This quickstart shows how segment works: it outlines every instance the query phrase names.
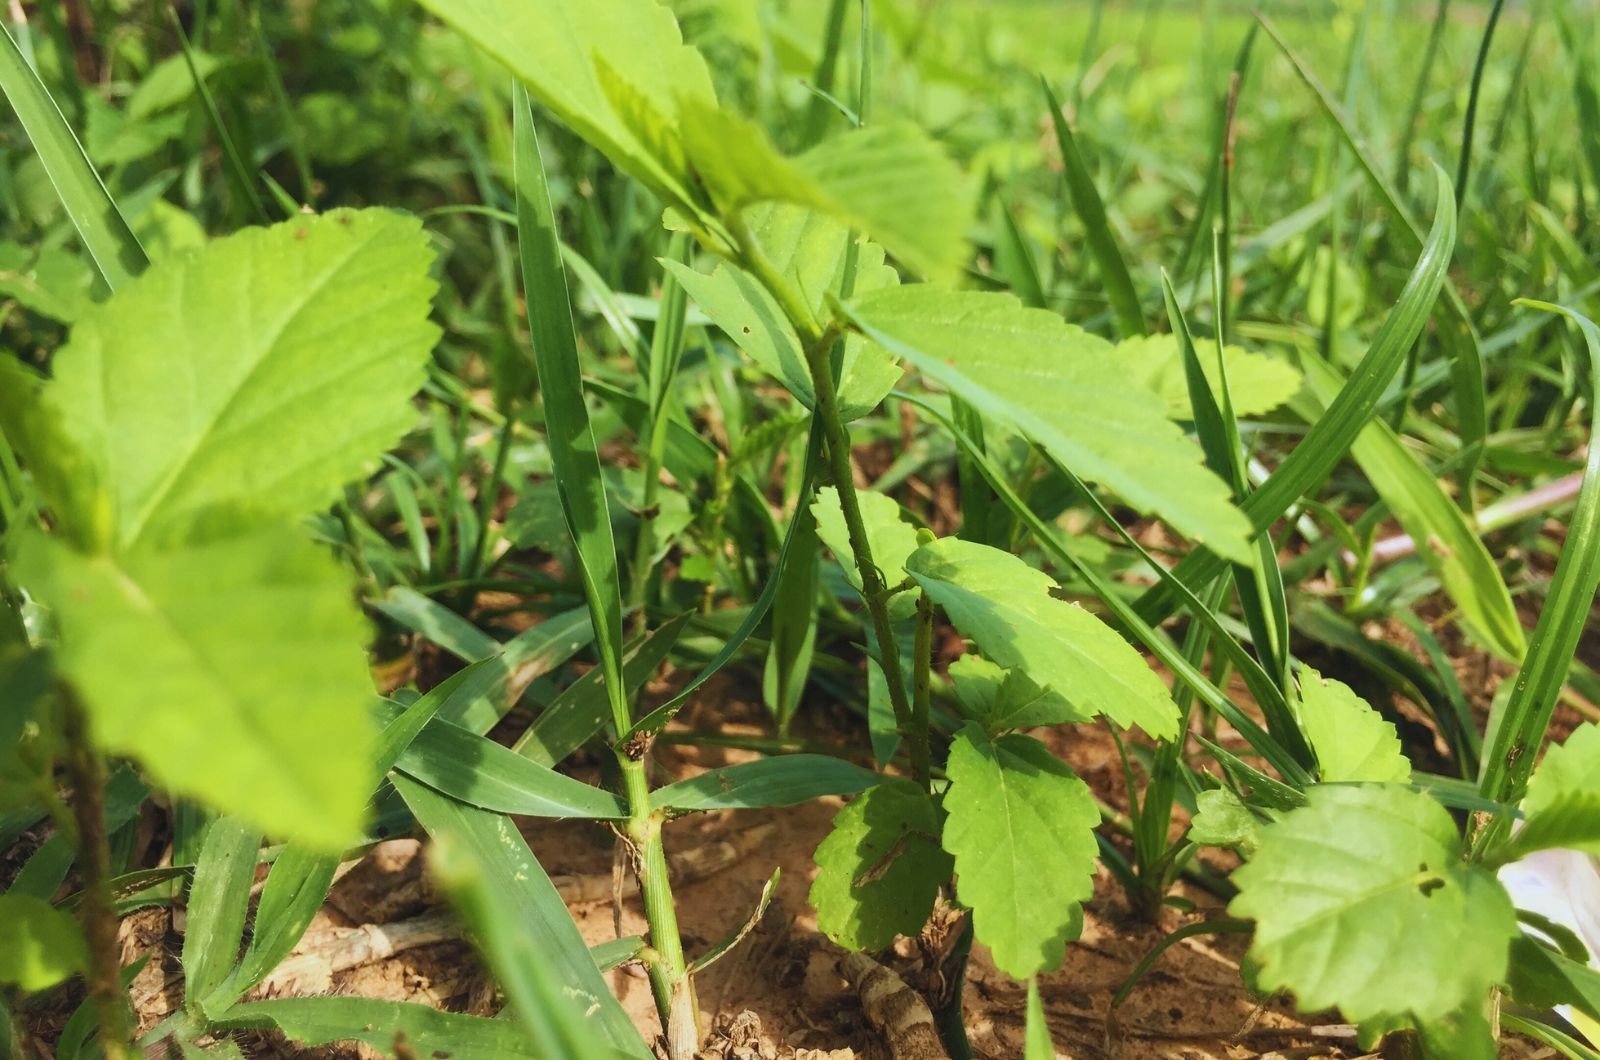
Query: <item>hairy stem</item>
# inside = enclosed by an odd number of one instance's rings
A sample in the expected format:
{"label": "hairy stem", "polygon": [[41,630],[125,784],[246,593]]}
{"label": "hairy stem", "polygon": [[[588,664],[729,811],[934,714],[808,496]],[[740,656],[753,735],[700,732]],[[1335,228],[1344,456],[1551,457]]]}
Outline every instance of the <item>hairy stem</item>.
{"label": "hairy stem", "polygon": [[128,1060],[130,1035],[126,996],[121,986],[117,919],[112,902],[110,886],[110,853],[105,821],[104,792],[106,776],[103,763],[88,741],[87,726],[82,707],[70,689],[60,688],[64,734],[68,747],[67,768],[73,792],[72,805],[79,847],[78,864],[82,879],[82,897],[78,911],[87,944],[89,963],[86,975],[87,993],[97,1012],[103,1056],[108,1060]]}

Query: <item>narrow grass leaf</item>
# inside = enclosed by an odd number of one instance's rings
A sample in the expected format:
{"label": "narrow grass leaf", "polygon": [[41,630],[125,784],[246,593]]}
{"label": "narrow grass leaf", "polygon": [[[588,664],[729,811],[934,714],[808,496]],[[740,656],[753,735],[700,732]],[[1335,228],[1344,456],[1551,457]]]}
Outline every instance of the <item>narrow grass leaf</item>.
{"label": "narrow grass leaf", "polygon": [[192,1012],[203,1012],[203,1002],[235,966],[248,911],[262,834],[247,823],[226,814],[215,818],[207,828],[189,895],[182,956],[185,978],[186,1004]]}
{"label": "narrow grass leaf", "polygon": [[865,790],[879,780],[878,774],[839,759],[816,754],[797,754],[769,758],[713,769],[692,778],[670,784],[652,792],[652,807],[677,812],[688,812],[743,808],[786,807],[829,795],[852,795]]}
{"label": "narrow grass leaf", "polygon": [[11,37],[8,29],[0,26],[0,86],[29,137],[83,243],[112,291],[119,290],[146,268],[149,259],[50,94]]}

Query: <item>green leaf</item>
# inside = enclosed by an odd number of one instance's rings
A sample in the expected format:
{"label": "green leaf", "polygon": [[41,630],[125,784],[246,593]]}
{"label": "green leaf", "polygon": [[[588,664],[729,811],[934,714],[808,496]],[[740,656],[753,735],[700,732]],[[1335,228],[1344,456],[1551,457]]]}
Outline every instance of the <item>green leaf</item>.
{"label": "green leaf", "polygon": [[1071,710],[1055,693],[1041,687],[1020,669],[1004,669],[980,656],[967,654],[950,664],[948,673],[954,684],[959,707],[966,717],[979,723],[991,734],[1049,724]]}
{"label": "green leaf", "polygon": [[[1484,766],[1479,793],[1498,801],[1517,801],[1533,763],[1534,753],[1547,729],[1580,638],[1587,625],[1600,577],[1600,447],[1590,446],[1577,505],[1568,522],[1569,529],[1521,670],[1483,756]],[[1582,335],[1590,359],[1591,393],[1600,393],[1600,329],[1586,317],[1571,310],[1543,303],[1526,303],[1545,310],[1565,314]],[[1600,401],[1591,400],[1591,435],[1600,433]]]}
{"label": "green leaf", "polygon": [[[1509,589],[1481,537],[1458,506],[1441,488],[1437,476],[1418,459],[1387,424],[1376,418],[1361,430],[1351,445],[1351,455],[1417,547],[1417,553],[1440,580],[1447,594],[1460,608],[1469,628],[1495,653],[1514,662],[1521,659],[1526,649],[1526,640]],[[1337,372],[1308,351],[1302,353],[1307,385],[1319,413],[1332,400],[1343,384]]]}
{"label": "green leaf", "polygon": [[1257,926],[1251,952],[1263,990],[1290,989],[1304,1012],[1336,1007],[1357,1023],[1410,1017],[1424,1023],[1445,1017],[1469,1003],[1481,1002],[1506,973],[1508,945],[1517,932],[1514,909],[1491,874],[1461,861],[1461,844],[1450,815],[1429,796],[1396,786],[1332,785],[1312,787],[1303,806],[1262,829],[1259,852],[1233,875],[1241,893],[1228,906],[1231,915],[1255,919]]}
{"label": "green leaf", "polygon": [[[620,819],[627,813],[615,795],[562,774],[489,739],[437,717],[414,737],[397,759],[396,769],[468,805],[501,813],[553,818]],[[403,714],[392,703],[381,706],[387,724]]]}
{"label": "green leaf", "polygon": [[[587,406],[567,283],[549,188],[528,97],[520,88],[514,94],[514,150],[518,247],[536,369],[543,400],[548,442],[562,509],[575,550],[579,575],[592,622],[612,719],[619,734],[628,728],[630,710],[623,685],[623,650],[621,584],[604,480]],[[472,18],[496,8],[508,22],[497,31],[496,39],[517,40],[519,25],[532,32],[537,24],[536,6],[557,15],[569,32],[600,31],[589,19],[610,9],[619,18],[631,11],[639,21],[616,33],[612,46],[650,41],[668,54],[651,54],[644,72],[669,77],[657,64],[676,53],[676,26],[668,12],[645,2],[609,2],[580,6],[558,0],[508,9],[490,0],[450,6],[460,18]],[[530,48],[543,48],[547,39],[561,40],[563,33],[546,30],[533,34],[541,40]],[[588,62],[588,47],[579,56]],[[561,61],[570,68],[571,56]]]}
{"label": "green leaf", "polygon": [[[899,503],[881,493],[857,489],[856,493],[873,557],[886,586],[894,587],[906,579],[905,562],[918,547],[916,527],[904,519]],[[862,578],[856,566],[837,489],[829,485],[818,490],[811,508],[819,538],[837,557],[850,583],[858,592],[862,592]],[[899,593],[890,599],[890,618],[899,622],[912,616],[917,606],[913,593]]]}
{"label": "green leaf", "polygon": [[[1434,224],[1405,286],[1350,379],[1313,426],[1263,484],[1241,503],[1255,534],[1267,531],[1302,497],[1313,492],[1338,463],[1367,424],[1429,318],[1447,274],[1456,238],[1455,205],[1448,177],[1435,166],[1438,191]],[[1225,569],[1224,558],[1248,564],[1245,555],[1220,555],[1194,551],[1174,568],[1174,578],[1192,587],[1206,584]],[[1141,618],[1151,622],[1168,616],[1179,597],[1165,580],[1142,596],[1137,606]]]}
{"label": "green leaf", "polygon": [[[1194,418],[1179,341],[1174,334],[1164,333],[1119,341],[1113,355],[1121,364],[1129,377],[1155,392],[1166,402],[1166,413],[1172,419],[1191,422]],[[1275,357],[1230,345],[1224,347],[1226,382],[1234,413],[1241,417],[1259,416],[1280,407],[1299,391],[1300,375],[1289,364]],[[1212,350],[1197,359],[1214,395],[1221,402],[1224,368],[1218,365]]]}
{"label": "green leaf", "polygon": [[876,951],[889,945],[897,935],[915,936],[927,921],[942,883],[950,878],[953,861],[938,845],[939,817],[936,806],[913,782],[893,777],[873,786],[839,811],[834,820],[832,830],[813,855],[819,870],[808,897],[817,914],[819,931],[851,951]]}
{"label": "green leaf", "polygon": [[87,948],[77,923],[68,913],[56,909],[43,899],[21,894],[2,894],[0,898],[0,983],[13,984],[28,992],[47,989],[87,967]]}
{"label": "green leaf", "polygon": [[[494,875],[471,844],[447,830],[434,834],[429,866],[466,923],[507,998],[508,1005],[542,1055],[553,1060],[583,1060],[609,1052],[579,998],[569,995],[547,960],[538,934],[520,917],[513,890],[506,888],[507,881]],[[630,1050],[636,1055],[646,1052],[642,1039]]]}
{"label": "green leaf", "polygon": [[[726,262],[707,275],[675,261],[661,260],[661,264],[676,277],[706,314],[760,367],[782,383],[807,409],[814,406],[814,392],[801,345],[792,325],[769,292],[749,274]],[[776,269],[795,283],[817,311],[829,294],[839,294],[846,270],[847,248],[851,235],[843,225],[822,214],[794,205],[758,206],[747,211],[746,223]],[[855,420],[875,409],[904,373],[897,360],[883,348],[857,335],[847,336],[838,385],[841,411],[846,420]],[[885,265],[882,245],[861,241],[853,289],[861,291],[899,284],[898,275]]]}
{"label": "green leaf", "polygon": [[0,28],[0,85],[20,121],[83,242],[112,291],[122,289],[147,266],[148,259],[58,107],[5,28]]}
{"label": "green leaf", "polygon": [[374,735],[366,704],[374,697],[361,648],[369,632],[336,562],[293,525],[270,525],[249,532],[189,541],[169,548],[138,547],[120,556],[86,556],[39,533],[23,537],[15,575],[52,609],[61,636],[57,665],[81,695],[90,715],[92,738],[105,751],[134,756],[169,790],[232,813],[273,834],[289,835],[330,853],[358,840],[374,781],[370,752]]}
{"label": "green leaf", "polygon": [[921,547],[906,563],[906,569],[963,635],[971,639],[987,657],[1004,667],[1021,669],[1034,683],[1057,694],[1069,709],[1050,719],[1052,723],[1104,715],[1125,728],[1136,725],[1158,740],[1176,736],[1179,712],[1163,682],[1132,647],[1102,621],[1078,605],[1052,596],[1058,586],[1048,575],[1008,552],[959,539],[943,539]]}
{"label": "green leaf", "polygon": [[1196,796],[1197,811],[1191,821],[1187,837],[1190,841],[1201,845],[1236,849],[1247,858],[1253,856],[1259,846],[1262,821],[1230,788],[1217,788],[1201,791]]}
{"label": "green leaf", "polygon": [[1570,1004],[1592,1019],[1600,1020],[1600,972],[1544,945],[1524,934],[1511,943],[1508,988],[1511,995],[1518,1003],[1541,1010]]}
{"label": "green leaf", "polygon": [[1536,850],[1559,847],[1600,855],[1600,724],[1586,723],[1573,731],[1562,744],[1549,746],[1531,777],[1521,807],[1526,819],[1502,857],[1511,860]]}
{"label": "green leaf", "polygon": [[790,806],[828,795],[849,795],[864,791],[879,781],[876,773],[827,755],[796,754],[769,758],[712,769],[695,777],[658,788],[651,796],[652,807],[681,812],[741,808]]}
{"label": "green leaf", "polygon": [[333,882],[341,859],[338,855],[325,854],[293,843],[283,849],[273,863],[263,887],[255,915],[249,945],[233,974],[203,1001],[207,1011],[221,1012],[256,985],[293,951],[323,903]]}
{"label": "green leaf", "polygon": [[1109,223],[1103,203],[1061,106],[1047,82],[1043,81],[1043,88],[1061,156],[1065,179],[1073,206],[1084,226],[1087,248],[1094,260],[1123,337],[1130,338],[1145,334],[1147,330],[1139,300],[1124,258]]}
{"label": "green leaf", "polygon": [[1029,309],[1007,294],[947,290],[927,284],[866,293],[843,308],[848,318],[867,335],[983,414],[1024,434],[1079,475],[1110,488],[1138,511],[1158,514],[1178,530],[1232,560],[1250,562],[1249,523],[1232,503],[1228,485],[1203,467],[1200,450],[1164,414],[1163,403],[1145,387],[1129,381],[1108,343],[1043,310]]}
{"label": "green leaf", "polygon": [[236,1005],[212,1020],[213,1029],[272,1030],[282,1033],[289,1041],[310,1047],[341,1042],[361,1042],[382,1053],[391,1052],[400,1036],[417,1057],[444,1054],[454,1060],[545,1059],[548,1055],[536,1046],[519,1024],[505,1020],[442,1011],[429,1005],[351,997],[330,996],[253,1001]]}
{"label": "green leaf", "polygon": [[115,517],[114,547],[129,550],[149,536],[179,531],[199,516],[299,517],[329,503],[344,483],[364,473],[416,420],[410,399],[421,386],[438,329],[426,320],[434,287],[427,274],[431,253],[418,221],[386,211],[370,210],[301,218],[266,229],[249,229],[159,262],[111,300],[83,314],[54,362],[54,382],[43,389],[43,400],[59,413],[66,437],[103,471]]}
{"label": "green leaf", "polygon": [[261,841],[261,833],[232,815],[220,815],[208,824],[190,889],[182,954],[185,977],[185,1003],[192,1012],[203,1013],[203,1003],[234,967],[243,934]]}
{"label": "green leaf", "polygon": [[1014,734],[991,741],[971,723],[956,736],[949,753],[944,844],[955,858],[958,898],[973,911],[976,938],[990,948],[996,966],[1018,979],[1060,966],[1067,942],[1082,929],[1081,904],[1093,895],[1098,846],[1093,833],[1101,814],[1088,787],[1038,739]]}
{"label": "green leaf", "polygon": [[[632,1023],[607,986],[562,899],[512,821],[505,816],[473,808],[402,776],[393,777],[394,786],[430,837],[449,836],[453,844],[472,858],[488,885],[501,889],[506,904],[502,908],[529,938],[568,998],[584,1011],[591,1026],[610,1048],[631,1057],[649,1057]],[[455,1056],[465,1055],[466,1038],[425,1046],[408,1033],[416,1050],[439,1048]],[[494,1021],[511,1029],[521,1030],[506,1021]],[[392,1027],[393,1023],[379,1023],[378,1027]]]}
{"label": "green leaf", "polygon": [[681,106],[700,104],[715,108],[716,98],[705,60],[695,48],[685,45],[671,10],[652,0],[421,0],[423,6],[507,67],[522,81],[529,93],[624,172],[638,180],[669,204],[695,217],[701,199],[687,165],[676,113]]}
{"label": "green leaf", "polygon": [[1325,678],[1308,666],[1300,674],[1300,716],[1306,736],[1316,754],[1321,767],[1321,779],[1326,782],[1356,781],[1410,783],[1412,770],[1394,727],[1344,683]]}

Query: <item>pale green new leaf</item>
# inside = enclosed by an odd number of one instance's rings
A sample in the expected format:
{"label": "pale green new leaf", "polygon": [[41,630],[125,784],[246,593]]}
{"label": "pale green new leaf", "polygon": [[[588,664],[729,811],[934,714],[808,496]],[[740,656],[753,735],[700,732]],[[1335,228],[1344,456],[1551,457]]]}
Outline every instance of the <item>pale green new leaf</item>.
{"label": "pale green new leaf", "polygon": [[[815,406],[812,384],[798,336],[770,293],[746,272],[726,262],[707,275],[678,262],[664,260],[660,263],[675,275],[698,305],[754,362],[779,381],[807,408]],[[816,314],[824,311],[826,297],[840,293],[847,270],[847,247],[852,236],[843,224],[815,211],[785,203],[755,206],[746,211],[746,225],[775,269],[785,277]],[[842,415],[849,421],[874,410],[904,374],[897,360],[881,347],[855,334],[846,338],[838,389]],[[900,281],[894,269],[884,264],[883,246],[858,239],[853,291],[860,292],[896,285]]]}
{"label": "pale green new leaf", "polygon": [[[1113,355],[1130,378],[1153,390],[1165,401],[1168,416],[1181,422],[1194,419],[1177,336],[1169,333],[1130,338],[1118,343]],[[1239,417],[1257,416],[1271,411],[1286,403],[1300,387],[1300,374],[1283,360],[1230,345],[1224,347],[1228,392],[1234,413]],[[1213,347],[1198,359],[1216,397],[1221,400],[1222,372],[1217,363]]]}
{"label": "pale green new leaf", "polygon": [[989,418],[1018,430],[1085,479],[1105,485],[1139,511],[1159,515],[1178,530],[1239,564],[1251,562],[1249,522],[1233,504],[1228,486],[1203,466],[1201,450],[1166,416],[1163,401],[1148,389],[1129,380],[1109,343],[1068,324],[1051,312],[1027,308],[1007,294],[948,290],[927,284],[866,293],[843,310],[862,331]]}
{"label": "pale green new leaf", "polygon": [[58,666],[85,703],[97,747],[134,757],[167,789],[232,813],[275,835],[289,835],[321,850],[336,851],[360,838],[366,803],[375,783],[369,750],[374,740],[368,706],[373,694],[362,649],[369,631],[337,563],[293,524],[271,524],[245,532],[160,547],[144,545],[117,556],[88,556],[39,533],[24,537],[15,567],[17,578],[51,608],[59,630]]}
{"label": "pale green new leaf", "polygon": [[[918,547],[916,528],[903,519],[899,504],[887,495],[859,489],[856,492],[872,553],[885,585],[892,587],[904,581],[906,576],[905,562]],[[861,592],[862,580],[856,565],[837,489],[830,486],[818,490],[812,508],[819,538],[838,558],[851,585]],[[915,599],[911,593],[898,593],[890,600],[890,615],[897,620],[908,619],[915,610]]]}
{"label": "pale green new leaf", "polygon": [[1262,830],[1258,853],[1233,875],[1241,893],[1229,904],[1229,914],[1257,921],[1252,951],[1262,989],[1292,991],[1304,1012],[1337,1007],[1351,1020],[1363,1023],[1408,1018],[1424,1023],[1445,1018],[1471,1001],[1481,1001],[1506,973],[1509,943],[1517,931],[1514,907],[1492,874],[1461,862],[1461,843],[1449,813],[1427,795],[1394,785],[1329,785],[1310,788],[1305,804]]}
{"label": "pale green new leaf", "polygon": [[949,667],[948,674],[953,683],[958,705],[964,716],[980,723],[990,734],[1048,724],[1070,712],[1072,708],[1053,692],[1040,686],[1019,669],[1004,669],[978,655],[967,654],[956,660]]}
{"label": "pale green new leaf", "polygon": [[1197,811],[1191,821],[1187,837],[1190,841],[1201,845],[1236,849],[1245,857],[1253,856],[1258,847],[1263,823],[1233,791],[1227,788],[1201,790],[1196,796]]}
{"label": "pale green new leaf", "polygon": [[71,915],[36,897],[16,894],[2,894],[0,898],[0,984],[13,984],[26,991],[45,990],[87,966],[86,946],[78,925]]}
{"label": "pale green new leaf", "polygon": [[1334,782],[1355,781],[1409,783],[1412,771],[1394,726],[1345,684],[1324,677],[1307,666],[1300,674],[1300,717],[1305,734],[1320,763],[1322,780]]}
{"label": "pale green new leaf", "polygon": [[697,104],[716,108],[716,98],[705,60],[695,48],[684,44],[674,14],[655,0],[421,0],[422,5],[507,67],[524,83],[532,96],[625,172],[692,217],[698,215],[700,198],[685,164],[677,113],[679,106]]}
{"label": "pale green new leaf", "polygon": [[300,218],[266,229],[249,229],[158,263],[108,301],[84,314],[54,361],[54,378],[42,399],[58,413],[66,437],[101,469],[115,514],[115,548],[132,548],[148,534],[180,528],[203,513],[221,511],[257,519],[301,516],[330,502],[344,483],[361,474],[416,421],[410,398],[420,389],[438,330],[427,319],[435,285],[427,273],[431,252],[417,220],[386,211],[372,210]]}
{"label": "pale green new leaf", "polygon": [[949,753],[944,844],[955,858],[958,898],[973,911],[976,938],[989,947],[997,967],[1019,979],[1059,966],[1067,943],[1082,927],[1081,903],[1092,897],[1098,847],[1093,832],[1101,817],[1089,788],[1040,741],[1016,733],[992,741],[971,723],[958,734]]}
{"label": "pale green new leaf", "polygon": [[[1474,633],[1500,657],[1519,662],[1526,649],[1526,639],[1506,582],[1483,540],[1453,499],[1443,491],[1437,478],[1381,419],[1372,419],[1351,442],[1351,455],[1413,541],[1421,558],[1436,575]],[[1311,398],[1307,406],[1312,418],[1319,417],[1344,384],[1333,368],[1307,351],[1301,354]]]}
{"label": "pale green new leaf", "polygon": [[813,855],[819,870],[808,895],[821,931],[848,950],[879,950],[889,945],[897,935],[916,936],[928,919],[942,882],[949,879],[953,862],[937,842],[940,829],[937,807],[913,782],[893,777],[875,785],[837,812],[831,831]]}
{"label": "pale green new leaf", "polygon": [[985,656],[1004,667],[1020,669],[1037,685],[1055,692],[1071,710],[1048,719],[1049,723],[1087,719],[1101,713],[1125,728],[1136,725],[1157,740],[1176,736],[1179,713],[1165,685],[1133,648],[1101,620],[1078,605],[1052,596],[1057,584],[1047,575],[1012,554],[982,544],[945,538],[917,549],[905,568],[963,635],[974,641]]}

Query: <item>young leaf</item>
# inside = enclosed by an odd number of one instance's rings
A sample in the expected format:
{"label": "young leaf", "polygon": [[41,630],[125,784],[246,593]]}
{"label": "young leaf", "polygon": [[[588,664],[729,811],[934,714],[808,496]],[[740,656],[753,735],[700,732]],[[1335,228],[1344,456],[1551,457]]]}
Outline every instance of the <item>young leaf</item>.
{"label": "young leaf", "polygon": [[0,896],[0,984],[13,984],[28,992],[48,989],[87,966],[87,949],[81,932],[73,916],[32,895],[4,894]]}
{"label": "young leaf", "polygon": [[[299,517],[329,503],[343,484],[362,473],[416,421],[410,399],[421,386],[438,329],[426,320],[435,283],[426,275],[431,254],[418,221],[386,211],[370,210],[300,218],[266,229],[249,229],[165,260],[79,320],[54,362],[54,382],[44,388],[43,400],[58,412],[66,437],[102,471],[115,516],[114,547],[130,550],[150,535],[175,532],[202,514],[213,519]],[[52,457],[29,450],[32,464]]]}
{"label": "young leaf", "polygon": [[1506,973],[1508,945],[1517,932],[1514,908],[1497,882],[1485,870],[1461,862],[1459,837],[1449,814],[1429,796],[1394,785],[1315,786],[1306,793],[1307,804],[1262,829],[1259,852],[1233,875],[1241,893],[1229,904],[1230,915],[1253,918],[1257,925],[1252,951],[1262,989],[1290,989],[1306,1012],[1335,1006],[1356,1023],[1411,1018],[1424,1023],[1445,1017],[1470,1002],[1481,1002]]}
{"label": "young leaf", "polygon": [[167,548],[139,547],[119,556],[88,556],[39,533],[24,536],[14,570],[18,578],[51,607],[61,635],[56,662],[85,702],[97,747],[138,758],[166,788],[235,814],[271,833],[291,835],[320,850],[336,852],[359,838],[374,780],[370,758],[373,730],[366,708],[373,694],[361,648],[369,632],[336,562],[294,525],[269,525],[248,532],[187,541]]}
{"label": "young leaf", "polygon": [[1412,771],[1393,725],[1343,683],[1325,678],[1307,666],[1300,675],[1300,716],[1307,738],[1316,754],[1321,767],[1321,779],[1326,782],[1355,781],[1409,783]]}
{"label": "young leaf", "polygon": [[1236,849],[1245,857],[1251,857],[1259,847],[1260,835],[1263,823],[1232,790],[1225,787],[1200,791],[1196,797],[1197,811],[1191,821],[1187,837],[1190,841],[1201,845]]}
{"label": "young leaf", "polygon": [[950,664],[948,673],[954,684],[959,706],[965,716],[979,723],[991,734],[1049,724],[1061,716],[1062,702],[1057,695],[1041,687],[1020,669],[1004,669],[979,656],[968,654]]}
{"label": "young leaf", "polygon": [[1521,807],[1526,819],[1503,855],[1503,860],[1510,860],[1536,850],[1557,847],[1597,854],[1600,850],[1600,725],[1587,723],[1574,730],[1562,744],[1550,746],[1531,776]]}
{"label": "young leaf", "polygon": [[1178,711],[1164,683],[1129,644],[1096,617],[1078,605],[1054,597],[1055,581],[1023,560],[999,549],[956,539],[942,539],[919,548],[906,563],[906,569],[963,635],[971,639],[987,657],[1004,667],[1019,669],[1038,685],[1065,700],[1050,723],[1086,719],[1102,713],[1124,728],[1136,725],[1156,739],[1172,738],[1177,733]]}
{"label": "young leaf", "polygon": [[1039,740],[1014,734],[992,741],[971,723],[959,733],[951,747],[947,767],[950,784],[945,803],[948,814],[943,843],[955,858],[958,898],[973,910],[976,938],[990,947],[996,966],[1020,979],[1057,967],[1063,959],[1065,943],[1082,931],[1081,903],[1092,897],[1098,847],[1093,833],[1101,815],[1087,786]]}
{"label": "young leaf", "polygon": [[[434,1056],[440,1053],[463,1060],[502,1058],[509,1060],[547,1060],[548,1054],[538,1047],[519,1024],[508,1020],[443,1011],[425,1004],[347,997],[329,996],[252,1001],[236,1005],[211,1020],[213,1030],[271,1030],[300,1045],[317,1046],[343,1042],[362,1042],[377,1051],[392,1051],[399,1035],[416,1056]],[[643,1051],[621,1055],[649,1056]]]}
{"label": "young leaf", "polygon": [[[916,528],[904,519],[899,504],[884,494],[858,489],[857,494],[873,557],[887,586],[896,586],[906,578],[905,562],[918,547]],[[847,528],[836,487],[818,489],[812,508],[818,535],[839,560],[851,585],[861,592],[862,580],[854,561]],[[890,601],[890,616],[897,621],[907,619],[914,613],[916,604],[912,593],[898,593]]]}
{"label": "young leaf", "polygon": [[865,293],[842,310],[867,336],[913,365],[984,415],[1020,431],[1082,477],[1105,485],[1141,512],[1153,512],[1220,555],[1249,563],[1249,523],[1231,502],[1228,485],[1203,467],[1200,450],[1165,416],[1162,402],[1143,386],[1128,381],[1107,342],[1066,323],[1052,312],[1026,308],[1010,295],[914,285]]}
{"label": "young leaf", "polygon": [[950,877],[953,862],[937,843],[940,827],[937,808],[925,793],[909,780],[890,778],[870,788],[838,812],[831,832],[816,849],[814,858],[819,870],[808,897],[817,914],[819,930],[849,950],[876,951],[889,945],[897,935],[916,936],[930,916],[941,883]]}

